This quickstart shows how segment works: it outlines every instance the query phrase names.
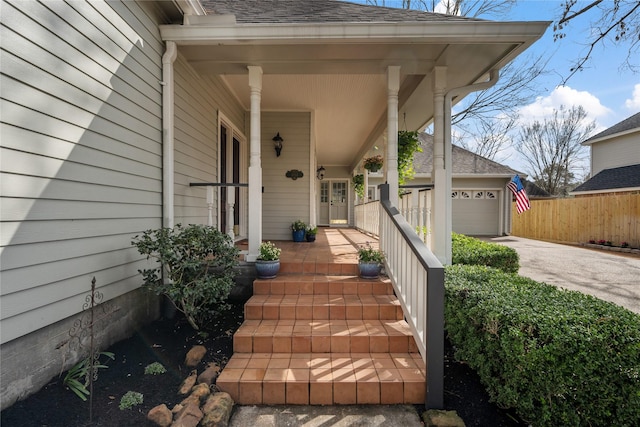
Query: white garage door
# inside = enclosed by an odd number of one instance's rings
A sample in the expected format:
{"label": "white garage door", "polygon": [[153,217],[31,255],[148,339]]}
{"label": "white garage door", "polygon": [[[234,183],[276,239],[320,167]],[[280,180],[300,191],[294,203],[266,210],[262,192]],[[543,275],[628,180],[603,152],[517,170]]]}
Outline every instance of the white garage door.
{"label": "white garage door", "polygon": [[477,190],[454,190],[452,192],[452,227],[454,232],[469,235],[499,235],[499,204],[497,191]]}

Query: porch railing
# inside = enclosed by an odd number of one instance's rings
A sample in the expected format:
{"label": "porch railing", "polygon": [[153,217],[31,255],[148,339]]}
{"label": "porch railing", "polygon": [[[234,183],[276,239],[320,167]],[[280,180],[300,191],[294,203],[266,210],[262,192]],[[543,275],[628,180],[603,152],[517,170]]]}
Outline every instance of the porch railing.
{"label": "porch railing", "polygon": [[431,185],[406,185],[400,187],[404,192],[399,201],[398,209],[420,238],[431,249],[431,244],[430,240],[431,234]]}
{"label": "porch railing", "polygon": [[354,210],[355,224],[356,228],[369,234],[376,236],[379,234],[379,225],[380,205],[379,201],[373,201],[364,204],[356,205]]}
{"label": "porch railing", "polygon": [[443,408],[444,356],[444,267],[419,237],[399,211],[389,202],[389,186],[384,184],[380,186],[381,193],[380,212],[380,249],[385,253],[385,270],[391,280],[421,354],[426,366],[426,399],[425,404],[427,408]]}

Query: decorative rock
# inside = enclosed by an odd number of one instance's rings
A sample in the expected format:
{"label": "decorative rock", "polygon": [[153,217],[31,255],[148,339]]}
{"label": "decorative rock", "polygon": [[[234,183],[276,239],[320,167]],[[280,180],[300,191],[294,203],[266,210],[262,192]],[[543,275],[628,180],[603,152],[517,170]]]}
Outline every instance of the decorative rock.
{"label": "decorative rock", "polygon": [[204,346],[198,345],[193,347],[187,354],[185,358],[185,365],[188,367],[195,367],[199,364],[206,353],[208,351]]}
{"label": "decorative rock", "polygon": [[429,410],[423,413],[423,419],[426,427],[465,427],[464,421],[457,415],[456,411]]}
{"label": "decorative rock", "polygon": [[204,415],[200,425],[202,427],[227,427],[229,422],[234,403],[230,395],[225,392],[219,392],[209,396],[202,408]]}
{"label": "decorative rock", "polygon": [[204,402],[209,395],[211,394],[210,389],[208,385],[204,383],[202,383],[193,387],[190,397],[194,397],[194,398],[198,399],[199,402]]}
{"label": "decorative rock", "polygon": [[197,427],[203,417],[203,414],[197,404],[190,403],[184,406],[182,410],[177,414],[174,421],[171,425],[171,427]]}
{"label": "decorative rock", "polygon": [[186,395],[190,393],[196,382],[197,378],[197,371],[195,370],[190,373],[190,374],[182,383],[178,392],[179,395]]}
{"label": "decorative rock", "polygon": [[164,403],[153,408],[148,412],[147,419],[153,422],[161,427],[168,427],[171,425],[173,418],[173,414]]}
{"label": "decorative rock", "polygon": [[197,383],[203,383],[209,385],[213,384],[217,377],[220,371],[220,367],[214,363],[210,363],[205,371],[200,374],[197,379]]}

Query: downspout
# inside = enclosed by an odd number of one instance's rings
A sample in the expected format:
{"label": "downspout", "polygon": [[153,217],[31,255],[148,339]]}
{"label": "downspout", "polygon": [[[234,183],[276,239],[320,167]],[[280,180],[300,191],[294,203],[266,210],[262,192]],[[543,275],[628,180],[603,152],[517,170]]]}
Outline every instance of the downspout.
{"label": "downspout", "polygon": [[162,134],[163,156],[162,188],[163,194],[163,227],[173,228],[174,222],[174,71],[173,64],[177,56],[177,46],[175,42],[167,40],[165,53],[162,58],[163,73],[162,90],[162,118],[163,136]]}
{"label": "downspout", "polygon": [[[485,90],[495,85],[499,79],[499,69],[491,69],[490,76],[488,81],[450,89],[444,96],[444,159],[446,194],[450,195],[452,190],[452,155],[451,132],[451,120],[452,98],[460,96],[465,96],[473,92],[478,91]],[[452,204],[451,197],[446,197],[445,218],[445,253],[447,264],[451,264],[452,258],[452,245],[451,241],[452,225]]]}

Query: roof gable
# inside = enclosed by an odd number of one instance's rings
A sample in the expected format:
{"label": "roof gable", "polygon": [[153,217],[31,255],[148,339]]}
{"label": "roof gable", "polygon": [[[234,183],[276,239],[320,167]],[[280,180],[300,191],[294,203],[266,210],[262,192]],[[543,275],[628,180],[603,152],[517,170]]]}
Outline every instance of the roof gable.
{"label": "roof gable", "polygon": [[477,19],[413,10],[366,5],[334,0],[237,0],[202,0],[203,7],[208,15],[235,15],[237,23],[320,23],[343,22],[417,22],[440,21],[481,21]]}
{"label": "roof gable", "polygon": [[576,188],[571,193],[593,191],[600,191],[616,189],[631,188],[635,188],[640,187],[640,164],[603,170]]}
{"label": "roof gable", "polygon": [[584,141],[582,144],[587,145],[597,141],[606,137],[636,129],[640,129],[640,113],[638,113],[616,124],[592,137]]}

